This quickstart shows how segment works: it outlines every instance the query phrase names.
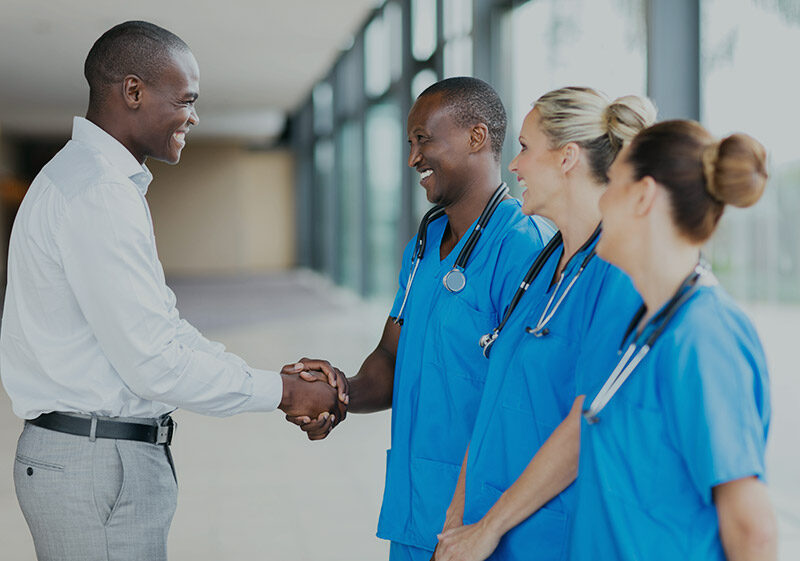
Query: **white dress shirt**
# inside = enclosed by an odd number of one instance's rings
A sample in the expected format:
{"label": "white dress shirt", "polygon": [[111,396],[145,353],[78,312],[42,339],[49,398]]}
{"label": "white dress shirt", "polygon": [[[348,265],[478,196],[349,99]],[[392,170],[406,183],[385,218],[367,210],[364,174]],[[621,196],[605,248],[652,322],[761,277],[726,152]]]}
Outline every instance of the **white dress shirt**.
{"label": "white dress shirt", "polygon": [[0,336],[0,376],[18,417],[29,419],[50,411],[90,413],[106,416],[154,418],[180,407],[204,414],[223,416],[249,411],[270,411],[278,408],[282,393],[282,381],[278,373],[250,368],[242,359],[225,351],[223,345],[209,341],[179,315],[174,294],[167,286],[157,253],[149,208],[144,195],[153,176],[121,143],[86,119],[74,118],[72,139],[38,174],[23,201],[16,218],[10,241],[7,289]]}

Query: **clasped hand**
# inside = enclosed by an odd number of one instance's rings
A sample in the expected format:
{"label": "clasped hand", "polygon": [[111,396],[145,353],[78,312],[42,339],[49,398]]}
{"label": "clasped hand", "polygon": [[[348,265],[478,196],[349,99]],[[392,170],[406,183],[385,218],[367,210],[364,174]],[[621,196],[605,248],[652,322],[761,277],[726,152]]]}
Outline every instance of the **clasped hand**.
{"label": "clasped hand", "polygon": [[483,561],[492,554],[498,545],[500,536],[486,525],[483,520],[478,523],[447,528],[438,536],[439,542],[431,560],[442,561]]}
{"label": "clasped hand", "polygon": [[343,372],[325,360],[302,358],[296,363],[285,365],[281,370],[281,375],[298,376],[304,382],[294,385],[300,395],[289,407],[282,407],[288,421],[300,427],[307,435],[310,440],[320,440],[325,438],[337,424],[345,419],[349,400],[349,383]]}

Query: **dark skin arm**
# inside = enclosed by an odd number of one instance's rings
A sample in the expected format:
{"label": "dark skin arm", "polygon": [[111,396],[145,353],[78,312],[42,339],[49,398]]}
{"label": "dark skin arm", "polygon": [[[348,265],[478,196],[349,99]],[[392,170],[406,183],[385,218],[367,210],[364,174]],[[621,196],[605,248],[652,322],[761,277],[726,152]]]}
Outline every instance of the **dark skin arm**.
{"label": "dark skin arm", "polygon": [[[355,413],[370,413],[391,408],[392,401],[395,363],[401,327],[390,317],[386,321],[381,338],[376,348],[364,361],[356,376],[346,380],[348,397],[346,410]],[[307,416],[293,416],[287,414],[287,420],[296,424],[313,440],[324,438],[335,425],[335,421],[320,418],[312,419]],[[334,368],[326,361],[302,359],[300,362],[306,370],[320,370],[324,368]]]}

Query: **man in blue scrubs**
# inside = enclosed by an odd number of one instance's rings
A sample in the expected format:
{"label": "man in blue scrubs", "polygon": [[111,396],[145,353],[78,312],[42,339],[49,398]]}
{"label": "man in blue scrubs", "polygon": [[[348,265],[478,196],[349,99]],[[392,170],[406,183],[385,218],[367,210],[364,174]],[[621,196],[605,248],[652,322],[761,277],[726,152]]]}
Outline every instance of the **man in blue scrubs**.
{"label": "man in blue scrubs", "polygon": [[[420,173],[420,182],[430,202],[444,207],[444,215],[428,223],[425,253],[417,262],[417,238],[410,240],[403,255],[397,296],[377,348],[367,357],[357,375],[349,380],[349,412],[365,413],[392,408],[391,448],[387,453],[387,475],[377,536],[391,541],[390,560],[430,560],[456,482],[481,397],[488,363],[481,353],[477,340],[496,326],[532,259],[553,233],[547,225],[521,213],[519,201],[505,197],[490,218],[463,268],[466,284],[462,291],[450,292],[442,281],[453,267],[483,211],[501,184],[501,148],[506,132],[506,113],[496,92],[485,82],[472,78],[452,78],[434,84],[419,96],[408,116],[409,165]],[[335,423],[330,418],[302,425],[312,438],[323,437]],[[307,369],[330,368],[324,361],[302,360]]]}

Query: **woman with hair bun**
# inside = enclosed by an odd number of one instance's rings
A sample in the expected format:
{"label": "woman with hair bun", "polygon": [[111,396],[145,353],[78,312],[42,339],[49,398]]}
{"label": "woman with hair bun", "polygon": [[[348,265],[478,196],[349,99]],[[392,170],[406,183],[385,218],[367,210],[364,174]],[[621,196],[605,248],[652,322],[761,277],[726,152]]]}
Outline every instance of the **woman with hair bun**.
{"label": "woman with hair bun", "polygon": [[641,131],[611,165],[609,186],[600,201],[604,230],[597,247],[598,255],[629,274],[644,303],[633,317],[621,343],[618,363],[610,368],[580,361],[577,390],[585,393],[577,505],[570,558],[577,560],[603,558],[619,560],[768,560],[776,558],[776,521],[763,480],[765,472],[764,455],[770,415],[769,388],[765,358],[758,336],[747,317],[719,286],[700,256],[701,247],[711,236],[727,204],[742,207],[753,205],[763,193],[767,178],[764,147],[748,135],[736,134],[717,142],[696,121],[668,121]]}
{"label": "woman with hair bun", "polygon": [[595,247],[600,231],[599,199],[608,181],[606,171],[623,145],[655,120],[655,109],[648,99],[630,95],[612,102],[594,89],[570,87],[549,92],[538,99],[524,121],[519,138],[521,150],[509,167],[524,188],[522,212],[541,215],[553,221],[559,231],[534,262],[502,317],[495,318],[497,328],[481,339],[490,364],[471,439],[435,555],[436,560],[512,560],[562,560],[566,557],[574,500],[573,486],[578,462],[581,401],[575,402],[575,365],[580,349],[604,348],[607,336],[621,337],[627,320],[641,302],[626,274],[595,256]]}

